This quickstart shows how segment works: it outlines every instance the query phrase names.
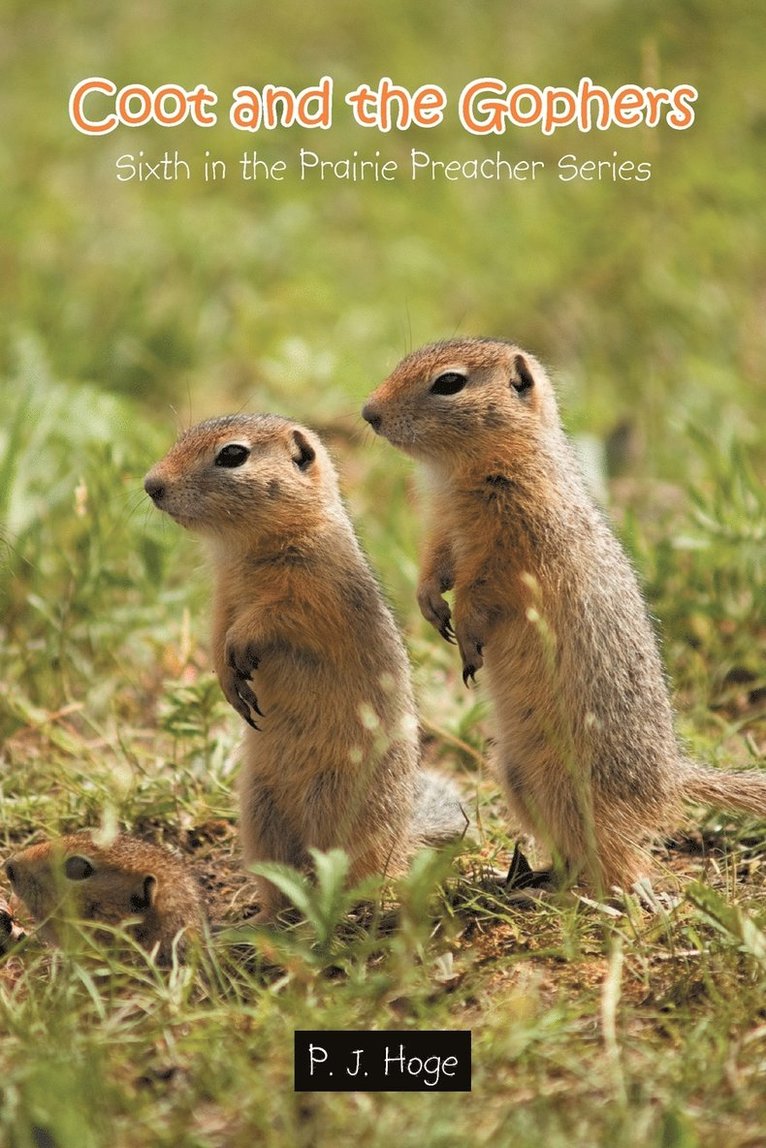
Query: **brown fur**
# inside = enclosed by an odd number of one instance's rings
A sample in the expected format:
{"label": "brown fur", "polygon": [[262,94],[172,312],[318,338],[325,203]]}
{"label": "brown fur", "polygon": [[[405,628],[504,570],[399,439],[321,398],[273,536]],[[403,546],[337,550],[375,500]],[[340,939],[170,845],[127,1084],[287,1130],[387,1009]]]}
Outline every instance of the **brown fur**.
{"label": "brown fur", "polygon": [[[420,773],[416,715],[404,645],[363,555],[341,501],[334,466],[316,434],[291,422],[271,415],[242,415],[210,420],[188,430],[145,480],[146,489],[161,509],[208,540],[214,568],[213,651],[217,673],[227,699],[247,723],[240,788],[240,830],[246,862],[277,861],[308,867],[310,848],[344,847],[351,857],[351,881],[373,874],[401,872],[414,844],[458,833],[464,824],[455,795],[442,783],[442,807],[452,831],[447,833],[420,798],[425,779]],[[282,903],[273,884],[259,881],[263,917],[269,917]],[[222,453],[240,447],[248,454],[238,465],[221,466]]]}
{"label": "brown fur", "polygon": [[[96,844],[89,832],[81,832],[30,847],[6,861],[5,868],[15,894],[43,927],[42,935],[55,943],[64,920],[69,916],[116,926],[130,917],[138,919],[129,927],[137,942],[150,951],[156,948],[158,959],[165,962],[171,959],[175,941],[182,955],[186,938],[200,932],[204,918],[200,894],[195,881],[182,861],[164,849],[121,834],[105,846]],[[76,859],[74,872],[81,879],[70,879],[66,868]]]}
{"label": "brown fur", "polygon": [[[585,489],[571,446],[560,425],[553,389],[539,362],[512,343],[469,338],[435,344],[410,354],[372,395],[362,414],[378,433],[425,465],[432,492],[432,530],[423,556],[418,598],[423,614],[448,640],[457,639],[467,682],[483,664],[496,718],[497,773],[522,824],[541,838],[570,875],[582,874],[598,887],[632,884],[648,870],[644,846],[648,834],[674,822],[683,799],[710,801],[766,816],[766,775],[756,772],[724,773],[689,762],[679,748],[659,652],[634,571],[611,530]],[[451,371],[467,380],[453,394],[433,394],[431,387]],[[442,596],[454,587],[454,613]]]}

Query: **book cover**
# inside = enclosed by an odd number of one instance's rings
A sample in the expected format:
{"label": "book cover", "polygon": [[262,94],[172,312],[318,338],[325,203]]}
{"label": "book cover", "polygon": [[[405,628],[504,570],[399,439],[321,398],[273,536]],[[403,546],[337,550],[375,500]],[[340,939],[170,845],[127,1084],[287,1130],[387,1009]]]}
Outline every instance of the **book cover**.
{"label": "book cover", "polygon": [[[405,355],[436,340],[488,337],[514,342],[545,365],[590,490],[628,551],[659,633],[680,735],[690,755],[717,767],[764,767],[765,331],[763,15],[747,0],[546,3],[320,4],[7,2],[2,12],[0,513],[1,840],[3,861],[33,843],[88,827],[105,843],[119,830],[178,851],[198,880],[215,932],[210,947],[167,971],[141,955],[129,962],[87,930],[59,949],[36,946],[33,931],[0,960],[0,1141],[22,1146],[416,1143],[755,1144],[763,1133],[764,846],[762,821],[694,804],[654,843],[655,885],[649,903],[587,892],[518,905],[503,883],[519,833],[491,770],[493,706],[481,669],[466,690],[459,655],[422,617],[415,597],[428,501],[411,460],[374,435],[360,413],[365,402]],[[337,464],[344,504],[408,646],[426,763],[456,783],[473,826],[461,852],[424,853],[363,912],[345,890],[343,857],[324,857],[314,883],[289,872],[281,878],[302,919],[247,931],[258,900],[240,854],[236,789],[242,728],[211,670],[211,572],[198,541],[153,508],[142,481],[181,432],[202,420],[233,413],[272,413],[317,431]],[[3,930],[16,919],[3,883]]]}

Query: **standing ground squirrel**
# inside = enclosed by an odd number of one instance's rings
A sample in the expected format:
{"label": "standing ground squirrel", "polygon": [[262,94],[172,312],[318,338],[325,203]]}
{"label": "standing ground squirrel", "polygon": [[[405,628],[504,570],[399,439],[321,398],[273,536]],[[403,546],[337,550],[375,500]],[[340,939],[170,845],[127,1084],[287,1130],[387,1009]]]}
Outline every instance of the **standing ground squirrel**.
{"label": "standing ground squirrel", "polygon": [[181,860],[163,848],[123,835],[118,836],[108,844],[97,845],[89,832],[81,832],[29,847],[6,861],[4,868],[13,890],[35,919],[43,925],[42,934],[45,939],[56,942],[62,918],[70,917],[116,925],[128,918],[138,918],[129,929],[138,943],[150,951],[156,946],[158,959],[163,962],[170,961],[175,943],[182,954],[185,939],[202,931],[204,916],[200,893],[195,881]]}
{"label": "standing ground squirrel", "polygon": [[[421,570],[418,599],[422,612],[446,640],[457,640],[466,683],[484,664],[496,724],[496,768],[510,802],[525,827],[542,840],[570,877],[580,874],[598,887],[629,886],[645,873],[649,860],[641,847],[650,833],[671,824],[685,798],[766,815],[766,774],[755,771],[721,772],[688,761],[675,739],[672,711],[657,644],[632,566],[586,489],[572,448],[560,424],[552,385],[537,360],[510,343],[483,338],[436,343],[408,355],[371,397],[362,414],[375,431],[425,465],[432,494],[432,527]],[[442,594],[454,587],[454,618]]]}
{"label": "standing ground squirrel", "polygon": [[[204,536],[209,544],[215,577],[213,635],[215,667],[226,698],[247,724],[240,788],[240,830],[246,862],[277,861],[307,868],[310,848],[344,847],[351,859],[350,880],[402,871],[415,845],[458,837],[466,823],[456,794],[444,779],[419,769],[418,728],[407,657],[401,637],[360,548],[341,500],[334,466],[316,434],[290,421],[271,415],[236,415],[208,420],[188,430],[145,478],[145,489],[157,506],[185,527]],[[283,902],[274,886],[260,878],[261,919],[268,919]]]}

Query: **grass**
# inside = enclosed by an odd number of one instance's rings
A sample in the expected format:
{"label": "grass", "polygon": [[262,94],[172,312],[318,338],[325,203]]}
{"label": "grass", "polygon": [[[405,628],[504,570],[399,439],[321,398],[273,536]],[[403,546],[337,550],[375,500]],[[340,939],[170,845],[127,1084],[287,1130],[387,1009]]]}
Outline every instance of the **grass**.
{"label": "grass", "polygon": [[[506,864],[515,838],[485,764],[488,713],[482,691],[464,691],[452,652],[421,621],[413,597],[421,523],[409,464],[359,429],[361,400],[408,346],[457,332],[513,334],[553,366],[568,426],[588,454],[660,626],[683,737],[701,760],[762,766],[766,741],[766,603],[763,592],[766,496],[763,195],[756,153],[762,139],[762,59],[748,3],[552,5],[555,20],[492,0],[477,13],[452,0],[415,12],[397,1],[372,21],[341,0],[313,9],[282,4],[265,32],[235,0],[213,13],[173,2],[96,15],[86,3],[3,6],[5,145],[0,157],[6,207],[0,222],[0,550],[0,847],[3,857],[26,842],[79,827],[115,824],[182,849],[204,884],[214,920],[227,927],[186,966],[160,972],[140,957],[129,963],[85,932],[56,953],[31,944],[0,962],[0,1141],[14,1146],[182,1145],[451,1144],[762,1145],[763,1103],[766,849],[762,824],[695,809],[673,843],[658,849],[659,888],[680,894],[677,906],[650,914],[631,900],[619,916],[579,900],[515,907],[487,886],[486,869]],[[207,625],[208,578],[195,543],[146,505],[140,478],[187,422],[238,407],[292,414],[323,431],[340,464],[348,506],[409,642],[430,760],[454,775],[478,813],[479,840],[454,862],[425,854],[372,918],[355,916],[338,883],[342,861],[330,857],[320,891],[301,889],[305,922],[244,944],[237,927],[253,905],[238,858],[233,790],[240,731],[210,671]],[[156,83],[312,82],[325,70],[346,88],[386,72],[411,87],[432,80],[453,95],[476,74],[569,83],[586,73],[606,84],[649,81],[654,69],[663,82],[696,82],[703,96],[693,132],[620,135],[615,148],[654,165],[654,179],[640,187],[447,185],[118,187],[111,166],[121,151],[168,146],[156,130],[86,142],[65,123],[66,96],[75,81],[92,73]],[[295,1028],[471,1028],[475,1045],[472,1094],[294,1094],[291,1039]],[[416,144],[445,159],[495,151],[446,126],[373,143],[400,159]],[[566,152],[608,156],[614,139],[563,133],[549,141],[521,133],[501,146],[551,162]],[[339,121],[320,146],[329,154],[372,149],[371,137]],[[275,160],[319,141],[290,133],[256,143]],[[220,127],[203,144],[234,163],[244,143]],[[201,137],[180,130],[178,148],[196,156]]]}

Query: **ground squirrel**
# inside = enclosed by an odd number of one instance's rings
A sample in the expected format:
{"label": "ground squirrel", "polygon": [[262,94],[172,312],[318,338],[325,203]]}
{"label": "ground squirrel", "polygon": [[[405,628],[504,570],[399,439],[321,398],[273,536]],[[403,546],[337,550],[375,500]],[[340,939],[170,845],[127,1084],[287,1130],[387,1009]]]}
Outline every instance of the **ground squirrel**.
{"label": "ground squirrel", "polygon": [[[246,863],[272,860],[308,868],[310,848],[344,847],[351,859],[349,879],[354,882],[368,875],[401,872],[414,845],[455,838],[466,826],[456,792],[440,777],[419,769],[418,726],[404,644],[361,550],[341,500],[335,468],[317,435],[289,420],[266,414],[217,417],[189,429],[146,477],[144,487],[158,507],[209,542],[214,574],[213,654],[223,694],[247,724],[240,784],[240,831]],[[269,918],[284,903],[273,885],[259,878],[260,920]]]}
{"label": "ground squirrel", "polygon": [[139,944],[150,951],[156,948],[158,960],[165,963],[171,959],[175,943],[181,955],[189,937],[200,933],[204,919],[200,893],[195,881],[181,860],[166,850],[125,835],[119,835],[107,844],[96,844],[91,834],[84,831],[30,847],[6,861],[4,868],[15,895],[42,926],[41,933],[45,940],[57,941],[62,916],[117,925],[128,918],[136,919],[128,928]]}
{"label": "ground squirrel", "polygon": [[[609,526],[585,489],[572,447],[560,425],[553,388],[539,362],[513,344],[488,338],[435,343],[408,355],[372,395],[362,413],[373,430],[425,465],[432,496],[432,527],[421,570],[418,599],[424,617],[460,649],[466,683],[483,664],[494,709],[497,773],[521,824],[541,838],[570,877],[580,874],[598,887],[630,886],[647,872],[648,859],[642,847],[650,833],[671,824],[685,798],[766,815],[766,773],[711,770],[688,760],[679,746],[658,647],[634,571]],[[454,587],[454,615],[442,594]]]}

